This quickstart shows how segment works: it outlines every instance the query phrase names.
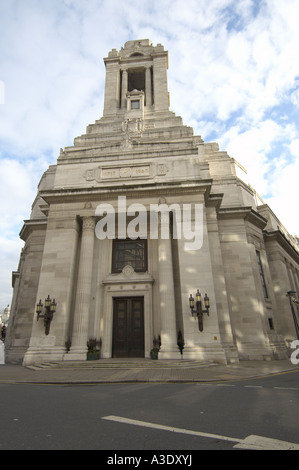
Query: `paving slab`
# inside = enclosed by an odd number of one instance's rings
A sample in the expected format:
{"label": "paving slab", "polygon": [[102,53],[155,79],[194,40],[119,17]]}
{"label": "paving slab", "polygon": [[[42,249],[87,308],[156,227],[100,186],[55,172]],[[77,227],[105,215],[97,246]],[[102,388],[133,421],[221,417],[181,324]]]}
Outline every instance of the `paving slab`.
{"label": "paving slab", "polygon": [[65,366],[61,364],[48,364],[47,366],[31,368],[13,364],[0,364],[0,383],[63,384],[130,383],[140,382],[163,383],[170,382],[174,383],[203,382],[225,382],[265,376],[299,370],[299,366],[292,364],[289,360],[281,361],[243,361],[236,364],[225,365],[210,363],[197,363],[190,367],[179,366],[176,362],[152,365],[148,363],[143,367],[136,366],[132,363],[123,362],[120,366],[116,367],[116,363],[107,361],[101,364],[101,360],[92,366],[86,363],[86,367],[80,363],[76,368],[76,364]]}

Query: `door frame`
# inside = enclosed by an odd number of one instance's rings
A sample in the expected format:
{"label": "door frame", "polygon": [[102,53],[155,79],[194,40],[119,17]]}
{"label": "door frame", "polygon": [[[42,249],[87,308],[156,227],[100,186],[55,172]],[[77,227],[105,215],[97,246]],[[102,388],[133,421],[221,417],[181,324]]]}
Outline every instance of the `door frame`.
{"label": "door frame", "polygon": [[[145,353],[143,357],[150,358],[150,351],[153,346],[153,285],[154,281],[151,275],[147,273],[134,273],[130,280],[120,275],[108,276],[103,282],[104,288],[103,297],[103,337],[101,355],[104,358],[111,358],[112,356],[113,313],[113,298],[118,297],[144,297],[144,347]],[[136,275],[136,280],[134,279]]]}

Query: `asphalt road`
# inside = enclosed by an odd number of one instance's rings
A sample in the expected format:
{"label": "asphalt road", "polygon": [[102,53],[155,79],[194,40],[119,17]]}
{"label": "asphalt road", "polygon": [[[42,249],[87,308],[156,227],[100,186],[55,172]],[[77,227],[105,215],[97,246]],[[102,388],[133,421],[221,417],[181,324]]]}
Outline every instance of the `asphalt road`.
{"label": "asphalt road", "polygon": [[[154,454],[159,461],[149,460],[148,464],[183,464],[183,454],[191,457],[191,450],[227,450],[241,448],[251,448],[253,442],[259,442],[263,447],[287,448],[290,442],[299,445],[299,370],[269,377],[252,380],[220,383],[184,384],[120,384],[88,385],[54,385],[0,384],[0,450],[107,450],[104,459],[113,458],[110,463],[123,463],[136,468],[142,464],[138,461],[116,462],[116,458],[123,458],[120,451],[152,451],[150,459]],[[191,467],[194,462],[185,460],[185,465]],[[165,449],[170,460],[166,463]],[[267,439],[276,439],[274,443]],[[171,458],[179,460],[171,462]],[[129,452],[125,455],[135,455]]]}

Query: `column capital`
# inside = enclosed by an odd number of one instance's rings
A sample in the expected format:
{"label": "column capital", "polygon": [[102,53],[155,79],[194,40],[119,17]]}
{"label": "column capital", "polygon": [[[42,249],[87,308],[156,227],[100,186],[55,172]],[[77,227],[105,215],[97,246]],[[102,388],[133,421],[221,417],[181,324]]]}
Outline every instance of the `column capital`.
{"label": "column capital", "polygon": [[82,219],[82,231],[93,230],[95,229],[95,217],[89,216],[83,216]]}

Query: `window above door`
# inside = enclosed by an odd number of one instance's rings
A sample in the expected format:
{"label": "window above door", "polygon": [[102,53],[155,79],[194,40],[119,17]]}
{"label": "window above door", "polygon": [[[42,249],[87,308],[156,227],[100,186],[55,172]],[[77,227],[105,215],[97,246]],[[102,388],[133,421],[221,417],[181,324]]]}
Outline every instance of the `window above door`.
{"label": "window above door", "polygon": [[113,240],[112,265],[112,273],[118,273],[122,272],[123,268],[128,265],[132,267],[135,272],[146,272],[148,267],[147,264],[148,259],[147,252],[147,239],[129,240],[117,240]]}

